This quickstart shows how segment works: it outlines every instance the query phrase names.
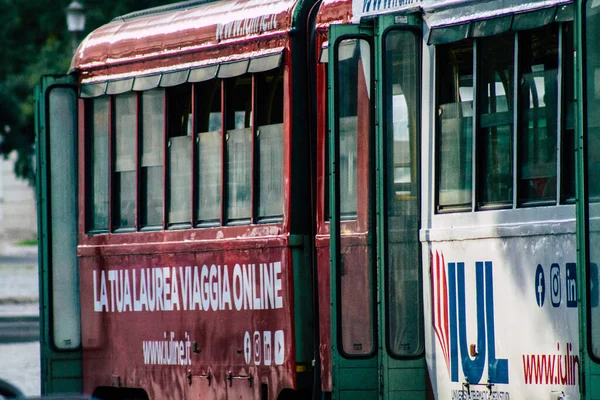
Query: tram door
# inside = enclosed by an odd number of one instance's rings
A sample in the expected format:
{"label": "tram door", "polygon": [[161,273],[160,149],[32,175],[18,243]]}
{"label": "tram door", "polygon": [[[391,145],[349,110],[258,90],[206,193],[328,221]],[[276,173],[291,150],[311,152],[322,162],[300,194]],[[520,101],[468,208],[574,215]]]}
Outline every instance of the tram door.
{"label": "tram door", "polygon": [[422,43],[419,18],[412,15],[381,16],[370,25],[350,26],[339,25],[331,27],[329,40],[330,114],[331,206],[332,213],[331,236],[333,395],[335,399],[425,399],[426,383],[423,338],[421,256],[419,237],[420,216],[419,151],[421,48]]}
{"label": "tram door", "polygon": [[580,391],[582,400],[600,400],[600,243],[600,121],[598,112],[600,105],[600,51],[597,44],[600,39],[600,4],[592,0],[583,0],[578,2],[578,41],[578,54],[583,55],[577,59],[579,70],[583,72],[580,77],[581,91],[579,105],[582,111],[581,120],[582,136],[579,148],[584,148],[583,152],[578,152],[578,176],[579,180],[578,191],[578,256],[578,288],[582,288],[584,293],[581,297],[579,311],[580,351]]}
{"label": "tram door", "polygon": [[78,146],[77,113],[77,95],[75,78],[71,76],[43,76],[35,91],[36,119],[36,151],[37,167],[36,182],[37,190],[39,251],[40,309],[41,394],[66,393],[81,393],[82,387],[81,347],[77,242],[77,215],[78,211],[77,180],[77,150]]}

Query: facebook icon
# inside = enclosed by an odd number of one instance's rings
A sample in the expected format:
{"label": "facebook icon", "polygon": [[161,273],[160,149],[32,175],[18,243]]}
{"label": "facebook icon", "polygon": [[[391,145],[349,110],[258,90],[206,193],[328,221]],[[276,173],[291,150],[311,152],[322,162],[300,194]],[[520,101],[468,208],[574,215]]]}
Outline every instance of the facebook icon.
{"label": "facebook icon", "polygon": [[546,287],[545,282],[544,271],[542,265],[538,264],[535,277],[535,288],[536,300],[539,307],[541,307],[544,305],[545,295],[545,289]]}

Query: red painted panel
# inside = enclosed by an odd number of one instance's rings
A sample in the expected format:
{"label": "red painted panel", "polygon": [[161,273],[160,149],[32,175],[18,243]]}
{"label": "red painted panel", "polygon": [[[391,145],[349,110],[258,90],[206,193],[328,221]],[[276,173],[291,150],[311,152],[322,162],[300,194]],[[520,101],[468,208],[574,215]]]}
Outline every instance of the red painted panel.
{"label": "red painted panel", "polygon": [[330,24],[344,24],[351,23],[352,17],[352,0],[324,0],[321,5],[316,23],[318,29],[327,29]]}
{"label": "red painted panel", "polygon": [[332,392],[332,364],[331,341],[331,310],[330,277],[330,243],[329,236],[318,236],[316,240],[318,269],[318,276],[319,306],[318,304],[320,337],[319,350],[321,361],[321,372],[322,390],[328,392]]}
{"label": "red painted panel", "polygon": [[[235,53],[240,53],[240,45],[253,41],[263,43],[273,37],[285,35],[291,30],[293,11],[298,0],[238,0],[230,1],[211,2],[160,13],[152,13],[134,18],[116,19],[92,32],[79,46],[72,61],[72,68],[83,70],[111,67],[122,64],[140,63],[160,58],[172,58],[195,52],[237,47]],[[226,51],[221,50],[217,53],[225,55]]]}
{"label": "red painted panel", "polygon": [[325,392],[332,392],[332,369],[331,332],[330,255],[330,225],[325,214],[326,204],[326,193],[329,189],[329,177],[326,170],[327,133],[328,129],[327,124],[328,107],[327,100],[327,63],[319,63],[322,47],[327,40],[327,31],[319,31],[316,36],[315,57],[317,61],[316,70],[317,116],[317,214],[317,236],[315,240],[317,255],[318,292],[319,332],[319,351],[321,363],[321,389]]}
{"label": "red painted panel", "polygon": [[259,397],[261,383],[268,384],[270,398],[275,398],[281,389],[295,387],[295,366],[293,326],[293,287],[290,250],[286,247],[267,247],[260,249],[205,250],[201,246],[194,251],[173,247],[169,252],[153,253],[150,245],[145,252],[140,248],[135,253],[105,256],[85,256],[80,259],[80,278],[82,327],[84,392],[90,393],[98,386],[120,386],[144,388],[151,398],[162,399],[248,397]]}

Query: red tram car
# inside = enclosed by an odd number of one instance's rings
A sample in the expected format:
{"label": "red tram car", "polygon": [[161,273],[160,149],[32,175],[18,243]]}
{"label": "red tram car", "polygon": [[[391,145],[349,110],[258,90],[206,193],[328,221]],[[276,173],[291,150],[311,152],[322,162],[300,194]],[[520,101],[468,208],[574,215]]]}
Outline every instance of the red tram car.
{"label": "red tram car", "polygon": [[[40,165],[40,185],[50,193],[40,199],[46,216],[40,220],[41,232],[62,229],[67,240],[44,234],[41,256],[47,280],[42,286],[42,296],[49,306],[43,319],[43,392],[81,391],[102,398],[275,398],[311,390],[314,353],[312,243],[313,231],[309,125],[306,84],[306,24],[309,8],[297,1],[251,0],[245,1],[189,1],[120,17],[91,33],[76,50],[69,79],[46,78],[41,97],[78,111],[78,123],[65,124],[74,119],[51,110],[40,118],[45,134],[39,136],[40,158],[50,160]],[[80,285],[74,289],[53,282],[76,282]],[[60,214],[64,225],[51,216]]]}

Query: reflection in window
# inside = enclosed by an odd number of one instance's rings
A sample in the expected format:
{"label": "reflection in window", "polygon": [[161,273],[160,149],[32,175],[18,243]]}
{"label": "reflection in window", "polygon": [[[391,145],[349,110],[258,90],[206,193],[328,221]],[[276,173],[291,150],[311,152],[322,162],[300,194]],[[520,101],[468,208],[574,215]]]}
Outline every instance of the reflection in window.
{"label": "reflection in window", "polygon": [[249,223],[251,218],[267,223],[283,216],[284,118],[284,68],[277,68],[225,80],[215,79],[188,84],[129,92],[86,100],[86,143],[89,163],[86,199],[86,230],[93,232],[104,232],[110,230],[158,230],[163,228],[180,229],[192,225],[206,227],[218,225],[222,222]]}
{"label": "reflection in window", "polygon": [[140,215],[140,226],[162,226],[163,220],[163,165],[164,143],[164,90],[160,89],[142,92],[141,102],[142,114],[140,141],[141,139],[140,198],[141,208]]}
{"label": "reflection in window", "polygon": [[136,110],[137,96],[134,92],[120,95],[114,97],[114,117],[115,123],[114,142],[115,148],[114,171],[114,183],[113,181],[114,193],[113,226],[115,229],[122,228],[135,228],[135,208],[136,204],[135,200],[136,188],[136,149],[137,121]]}
{"label": "reflection in window", "polygon": [[[559,197],[557,182],[558,173],[557,148],[561,147],[561,201],[569,201],[574,196],[574,136],[573,43],[572,22],[546,25],[539,28],[437,46],[438,100],[438,210],[450,209],[471,211],[472,143],[477,145],[476,191],[477,209],[523,206],[554,203]],[[473,109],[477,110],[476,128],[476,141],[471,134]],[[464,134],[458,135],[464,128],[460,125],[469,125]],[[517,178],[517,193],[513,186]],[[472,100],[476,101],[476,108],[472,107]],[[559,53],[559,42],[564,47]],[[465,152],[463,143],[469,143]],[[474,67],[473,54],[477,54]],[[515,116],[515,103],[519,107]]]}
{"label": "reflection in window", "polygon": [[227,220],[247,219],[251,217],[252,157],[252,80],[250,76],[245,75],[239,78],[226,82],[227,97],[226,120],[226,141],[227,145],[226,150],[227,167],[226,178],[227,206],[226,210]]}
{"label": "reflection in window", "polygon": [[386,133],[387,165],[388,176],[386,182],[387,218],[387,256],[388,330],[389,351],[398,356],[416,355],[422,351],[422,336],[420,318],[422,306],[420,288],[419,203],[419,166],[418,159],[419,107],[419,76],[420,72],[419,55],[419,39],[414,33],[407,31],[392,31],[385,37],[385,64],[383,87],[387,88],[384,105]]}
{"label": "reflection in window", "polygon": [[338,47],[338,61],[337,65],[338,113],[339,157],[339,179],[340,201],[340,214],[345,217],[355,217],[357,210],[357,145],[359,125],[359,109],[361,120],[368,117],[359,106],[359,102],[368,99],[370,80],[370,64],[368,44],[363,40],[343,40]]}
{"label": "reflection in window", "polygon": [[256,88],[258,164],[258,218],[281,216],[283,212],[282,197],[283,164],[283,74],[281,68],[272,72],[256,75]]}
{"label": "reflection in window", "polygon": [[[369,150],[371,134],[371,51],[369,43],[363,40],[350,39],[341,41],[336,50],[336,96],[338,107],[337,118],[337,127],[339,159],[337,178],[339,185],[339,209],[341,220],[354,219],[362,226],[360,239],[340,234],[340,248],[338,256],[340,280],[340,303],[344,306],[340,309],[341,343],[343,352],[349,355],[363,355],[372,353],[375,349],[373,342],[373,298],[372,253],[370,243],[367,243],[370,218],[363,213],[358,213],[358,199],[364,200],[360,203],[361,209],[369,209]],[[339,230],[342,223],[337,220]],[[359,215],[367,221],[360,220]]]}
{"label": "reflection in window", "polygon": [[169,166],[168,175],[168,221],[170,225],[175,224],[190,223],[191,217],[191,172],[192,168],[191,155],[192,122],[191,111],[191,85],[183,85],[167,89],[167,121],[168,153]]}
{"label": "reflection in window", "polygon": [[482,80],[479,93],[480,97],[479,104],[481,109],[480,124],[478,135],[478,152],[480,156],[478,164],[481,172],[478,179],[480,199],[480,205],[501,204],[512,204],[512,139],[513,135],[512,90],[514,71],[514,34],[481,39],[477,48],[481,51],[480,76]]}
{"label": "reflection in window", "polygon": [[197,205],[196,216],[199,223],[220,220],[221,200],[222,139],[221,83],[218,79],[197,84],[196,91],[197,103],[196,107],[197,131],[196,143],[197,147]]}
{"label": "reflection in window", "polygon": [[437,47],[438,67],[438,120],[439,143],[438,152],[438,204],[440,209],[464,208],[470,210],[472,195],[472,151],[473,113],[473,57],[472,41]]}
{"label": "reflection in window", "polygon": [[109,209],[109,109],[109,97],[100,97],[87,101],[88,109],[88,121],[90,121],[91,139],[89,142],[90,165],[89,174],[90,183],[89,188],[89,195],[90,199],[87,212],[88,218],[88,229],[92,231],[106,231],[109,227],[108,221]]}
{"label": "reflection in window", "polygon": [[557,133],[558,81],[558,26],[552,25],[537,30],[525,32],[519,36],[520,54],[520,65],[521,75],[519,81],[520,98],[519,151],[520,158],[519,197],[520,202],[549,200],[554,202],[556,198],[556,155]]}

